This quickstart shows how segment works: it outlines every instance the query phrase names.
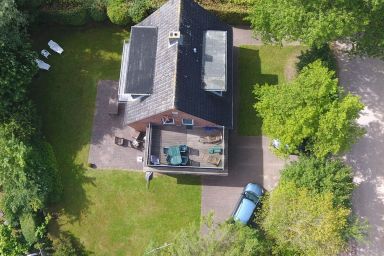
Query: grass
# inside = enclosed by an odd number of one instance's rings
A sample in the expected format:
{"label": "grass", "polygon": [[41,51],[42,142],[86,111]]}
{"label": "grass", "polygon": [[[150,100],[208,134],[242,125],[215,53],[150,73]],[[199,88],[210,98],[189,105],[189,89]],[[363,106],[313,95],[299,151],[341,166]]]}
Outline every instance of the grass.
{"label": "grass", "polygon": [[240,46],[239,51],[238,68],[240,92],[239,112],[238,121],[238,130],[239,134],[247,136],[257,136],[262,134],[262,121],[258,116],[253,106],[257,102],[253,93],[254,85],[258,84],[262,85],[267,83],[273,85],[280,84],[285,82],[285,72],[286,68],[293,68],[287,66],[294,65],[293,59],[302,50],[307,49],[303,46],[288,46],[284,47],[274,46]]}
{"label": "grass", "polygon": [[35,49],[40,50],[48,47],[47,42],[52,39],[60,44],[64,49],[63,55],[52,54],[47,61],[52,69],[48,72],[41,71],[32,84],[31,93],[42,119],[44,134],[52,145],[58,162],[64,189],[62,202],[52,208],[59,213],[59,218],[50,225],[50,235],[55,238],[63,231],[68,231],[78,238],[93,255],[140,255],[151,240],[161,243],[169,241],[172,233],[191,223],[198,223],[200,218],[200,180],[195,177],[177,177],[163,176],[157,177],[152,181],[150,190],[146,191],[144,175],[140,173],[102,170],[96,171],[85,168],[88,155],[95,102],[97,81],[104,79],[118,79],[119,75],[122,46],[122,40],[129,38],[129,32],[122,28],[105,25],[94,25],[84,28],[62,27],[41,27],[31,33]]}

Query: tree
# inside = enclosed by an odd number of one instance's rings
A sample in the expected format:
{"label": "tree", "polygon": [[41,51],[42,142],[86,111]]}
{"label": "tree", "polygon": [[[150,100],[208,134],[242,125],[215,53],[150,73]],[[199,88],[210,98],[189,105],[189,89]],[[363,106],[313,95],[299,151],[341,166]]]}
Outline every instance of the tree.
{"label": "tree", "polygon": [[299,160],[288,165],[283,169],[281,177],[281,182],[293,182],[296,186],[305,188],[309,191],[315,194],[330,193],[334,194],[333,201],[335,206],[351,207],[351,197],[355,186],[353,182],[353,176],[352,169],[339,160],[321,160],[314,158],[300,157]]}
{"label": "tree", "polygon": [[178,255],[191,256],[196,255],[203,256],[213,256],[246,255],[270,255],[271,243],[265,239],[259,230],[251,228],[239,223],[224,223],[214,226],[211,221],[208,221],[206,227],[207,231],[207,235],[202,235],[200,227],[191,226],[182,230],[175,235],[175,239],[171,242],[161,246],[153,246],[146,250],[148,255]]}
{"label": "tree", "polygon": [[125,1],[119,0],[114,0],[110,1],[107,7],[107,14],[111,22],[118,25],[126,25],[130,23],[131,22],[131,18],[129,12],[129,6]]}
{"label": "tree", "polygon": [[284,40],[290,41],[297,40],[309,45],[319,47],[324,44],[339,39],[349,40],[355,45],[355,49],[359,52],[377,56],[384,56],[384,31],[381,29],[384,25],[384,18],[382,14],[384,11],[384,1],[380,0],[365,0],[347,1],[341,0],[329,1],[325,0],[315,1],[300,1],[296,0],[292,1],[278,0],[274,1],[264,0],[253,0],[252,7],[248,19],[251,23],[254,30],[255,34],[260,36],[266,42],[276,42],[280,43]]}
{"label": "tree", "polygon": [[12,117],[15,113],[15,109],[20,109],[20,105],[27,101],[27,87],[30,83],[33,76],[37,73],[37,68],[34,60],[36,56],[34,52],[32,52],[26,42],[26,46],[22,46],[16,49],[0,42],[0,72],[1,76],[0,85],[0,123]]}
{"label": "tree", "polygon": [[59,239],[57,239],[54,243],[54,250],[53,256],[85,256],[90,254],[85,248],[83,244],[72,234],[68,232],[61,232],[60,235]]}
{"label": "tree", "polygon": [[10,226],[2,224],[0,224],[0,255],[14,256],[25,255],[27,252],[27,245],[26,245],[22,242],[21,237],[14,232],[13,231]]}
{"label": "tree", "polygon": [[52,150],[48,144],[44,142],[36,142],[32,145],[27,144],[15,138],[13,134],[9,134],[0,127],[0,184],[2,185],[4,194],[2,200],[3,209],[7,218],[12,221],[17,220],[25,213],[35,212],[40,209],[46,207],[49,202],[57,201],[60,195],[61,189],[60,181],[55,161]]}
{"label": "tree", "polygon": [[321,61],[316,61],[301,71],[296,79],[285,84],[279,85],[272,85],[256,86],[254,92],[258,101],[255,105],[255,108],[263,120],[263,130],[265,134],[275,139],[279,139],[282,146],[274,150],[279,154],[284,155],[293,154],[297,154],[301,152],[308,152],[319,158],[323,158],[333,154],[337,154],[346,151],[365,131],[357,125],[355,121],[363,107],[358,97],[350,94],[346,94],[338,85],[338,80],[334,78],[334,72],[322,66]]}
{"label": "tree", "polygon": [[147,14],[151,7],[151,2],[148,0],[134,0],[131,5],[129,9],[130,18],[131,17],[133,22],[137,23],[147,16]]}
{"label": "tree", "polygon": [[350,214],[350,210],[346,208],[333,206],[333,197],[331,193],[316,194],[312,194],[305,188],[299,188],[295,184],[288,182],[282,182],[274,189],[264,202],[261,215],[262,215],[261,225],[269,238],[275,240],[276,244],[276,250],[283,254],[289,251],[293,255],[307,255],[311,256],[338,255],[345,247],[347,242],[342,235],[348,227],[347,219]]}
{"label": "tree", "polygon": [[[26,20],[24,16],[19,11],[14,0],[2,0],[0,3],[0,47],[2,47],[6,44],[9,48],[17,49],[21,44],[22,46],[25,36],[25,30]],[[0,53],[4,51],[4,49],[0,49]],[[2,56],[0,58],[2,61]]]}

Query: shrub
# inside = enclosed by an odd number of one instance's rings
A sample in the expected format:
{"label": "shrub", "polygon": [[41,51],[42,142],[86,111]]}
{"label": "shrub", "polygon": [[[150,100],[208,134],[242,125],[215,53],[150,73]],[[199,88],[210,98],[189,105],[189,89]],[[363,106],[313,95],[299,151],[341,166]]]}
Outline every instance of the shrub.
{"label": "shrub", "polygon": [[53,22],[61,24],[68,25],[78,26],[86,24],[89,19],[87,8],[84,6],[80,5],[78,6],[73,7],[66,9],[60,9],[46,10],[42,11],[40,16],[40,20],[44,22]]}
{"label": "shrub", "polygon": [[133,22],[137,23],[144,19],[148,14],[149,11],[151,7],[151,4],[149,0],[133,0],[129,10],[129,14]]}
{"label": "shrub", "polygon": [[105,20],[107,18],[106,9],[106,1],[104,0],[93,0],[89,7],[89,14],[92,19],[93,20],[97,22],[101,22]]}
{"label": "shrub", "polygon": [[296,65],[296,67],[299,73],[304,67],[305,67],[311,63],[319,59],[325,67],[336,72],[337,71],[337,67],[336,60],[328,44],[323,44],[322,46],[318,48],[316,47],[312,47],[304,52],[302,51],[300,56],[298,57],[299,61]]}
{"label": "shrub", "polygon": [[36,231],[36,224],[34,216],[30,213],[26,213],[28,214],[23,214],[20,218],[20,224],[22,233],[25,239],[28,243],[28,244],[32,245],[37,242]]}
{"label": "shrub", "polygon": [[83,244],[74,236],[71,233],[67,232],[62,232],[58,240],[56,240],[54,244],[54,248],[55,252],[54,251],[53,256],[82,256],[89,255],[89,253],[85,248]]}
{"label": "shrub", "polygon": [[108,4],[107,9],[107,14],[111,22],[118,25],[125,25],[130,24],[131,20],[129,12],[129,5],[125,2],[117,1],[113,1]]}

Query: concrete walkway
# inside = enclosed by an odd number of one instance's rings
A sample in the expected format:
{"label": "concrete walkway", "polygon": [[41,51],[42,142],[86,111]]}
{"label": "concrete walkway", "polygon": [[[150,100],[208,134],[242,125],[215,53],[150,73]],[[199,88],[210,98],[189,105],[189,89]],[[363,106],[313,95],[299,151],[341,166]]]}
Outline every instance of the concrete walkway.
{"label": "concrete walkway", "polygon": [[351,164],[355,172],[355,181],[358,185],[353,197],[353,210],[360,216],[368,221],[370,226],[368,234],[368,243],[357,247],[357,255],[377,256],[384,255],[384,147],[384,62],[378,59],[366,58],[348,58],[345,54],[338,54],[339,73],[340,81],[348,91],[359,95],[366,106],[358,122],[366,128],[367,133],[353,148],[351,152],[346,156],[347,162]]}

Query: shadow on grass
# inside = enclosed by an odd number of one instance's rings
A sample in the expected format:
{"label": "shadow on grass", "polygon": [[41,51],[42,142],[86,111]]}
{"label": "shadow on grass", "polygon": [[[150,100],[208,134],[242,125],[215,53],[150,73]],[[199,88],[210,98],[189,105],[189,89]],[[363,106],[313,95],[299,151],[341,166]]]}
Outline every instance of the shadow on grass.
{"label": "shadow on grass", "polygon": [[238,129],[239,134],[248,136],[257,135],[261,135],[262,120],[257,115],[254,105],[256,101],[253,91],[256,84],[262,85],[267,84],[274,85],[278,84],[278,74],[262,74],[261,67],[261,61],[259,50],[253,48],[239,47],[238,50],[238,80],[237,78],[239,93],[239,98]]}
{"label": "shadow on grass", "polygon": [[49,72],[40,72],[31,85],[31,95],[42,118],[44,134],[52,145],[57,159],[64,189],[63,198],[59,204],[51,207],[54,211],[63,215],[64,222],[72,223],[79,220],[90,204],[84,186],[88,184],[93,184],[93,179],[86,175],[86,168],[85,164],[88,157],[88,149],[90,141],[95,102],[97,81],[101,79],[117,79],[119,74],[122,41],[127,38],[127,32],[120,28],[106,25],[89,26],[82,28],[75,28],[74,27],[56,26],[40,26],[37,30],[32,31],[33,47],[38,53],[43,49],[48,49],[47,42],[52,39],[60,44],[64,49],[64,53],[60,55],[52,52],[47,61],[52,67]]}

